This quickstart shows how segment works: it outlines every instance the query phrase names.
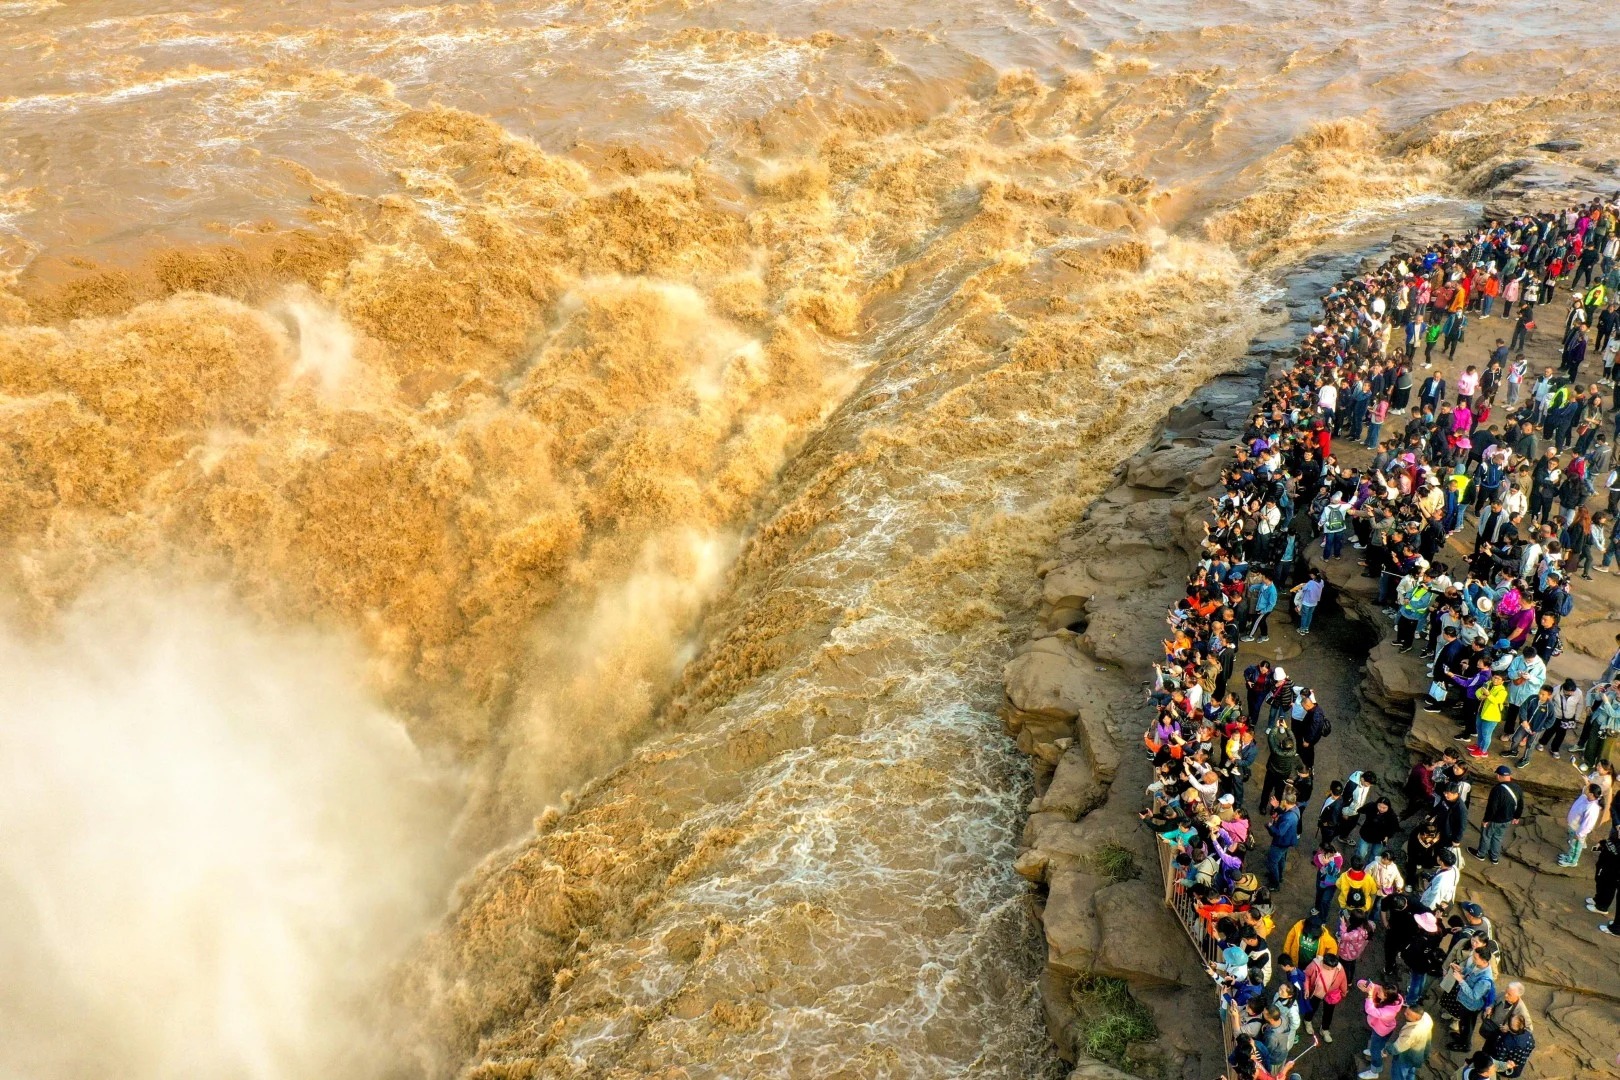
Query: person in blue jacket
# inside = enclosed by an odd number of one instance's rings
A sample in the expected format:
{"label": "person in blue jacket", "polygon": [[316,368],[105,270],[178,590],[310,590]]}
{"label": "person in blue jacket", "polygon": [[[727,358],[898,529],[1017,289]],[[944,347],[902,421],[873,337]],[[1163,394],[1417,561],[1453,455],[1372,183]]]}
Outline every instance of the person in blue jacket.
{"label": "person in blue jacket", "polygon": [[1254,610],[1256,617],[1249,634],[1244,637],[1244,641],[1269,641],[1269,615],[1275,609],[1278,598],[1277,588],[1267,574],[1257,571],[1255,575],[1259,580],[1259,587],[1256,593]]}
{"label": "person in blue jacket", "polygon": [[1298,809],[1290,796],[1285,795],[1279,808],[1267,825],[1272,842],[1267,854],[1267,865],[1271,888],[1275,890],[1281,887],[1289,852],[1298,844],[1300,836],[1300,822]]}

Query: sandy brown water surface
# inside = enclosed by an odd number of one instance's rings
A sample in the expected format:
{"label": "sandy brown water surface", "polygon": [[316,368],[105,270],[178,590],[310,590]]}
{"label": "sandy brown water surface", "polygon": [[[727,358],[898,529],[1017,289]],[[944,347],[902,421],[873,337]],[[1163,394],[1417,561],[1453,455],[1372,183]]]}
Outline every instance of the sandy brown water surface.
{"label": "sandy brown water surface", "polygon": [[1038,954],[1010,865],[1028,778],[996,722],[1000,668],[1026,617],[1034,565],[1172,403],[1243,350],[1290,260],[1328,238],[1467,191],[1495,165],[1550,137],[1577,139],[1594,165],[1611,160],[1616,21],[1595,5],[1508,3],[721,3],[241,4],[15,0],[0,3],[0,653],[3,756],[22,779],[0,803],[2,893],[19,913],[0,937],[17,973],[0,1012],[6,1074],[169,1076],[1030,1076],[1053,1068],[1030,978]]}

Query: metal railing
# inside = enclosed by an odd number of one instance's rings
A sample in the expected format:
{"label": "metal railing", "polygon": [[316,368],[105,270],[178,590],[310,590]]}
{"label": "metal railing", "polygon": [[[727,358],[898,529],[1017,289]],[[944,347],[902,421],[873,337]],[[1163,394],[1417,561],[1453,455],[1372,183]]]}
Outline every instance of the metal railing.
{"label": "metal railing", "polygon": [[[1182,883],[1175,861],[1175,849],[1162,836],[1156,842],[1161,873],[1164,902],[1186,933],[1191,944],[1206,965],[1220,962],[1220,943],[1210,919],[1199,913],[1200,902]],[[1217,1007],[1220,1015],[1224,1053],[1223,1068],[1234,1052],[1238,1027],[1238,1018],[1233,1007],[1229,1007],[1217,985]]]}

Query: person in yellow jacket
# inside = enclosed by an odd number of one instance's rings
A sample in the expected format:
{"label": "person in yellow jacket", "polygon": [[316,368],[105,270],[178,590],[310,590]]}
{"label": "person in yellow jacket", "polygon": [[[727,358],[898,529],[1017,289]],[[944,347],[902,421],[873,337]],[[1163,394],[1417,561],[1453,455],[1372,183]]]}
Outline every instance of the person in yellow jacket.
{"label": "person in yellow jacket", "polygon": [[1471,756],[1481,758],[1488,756],[1494,732],[1502,721],[1507,700],[1507,688],[1502,673],[1495,673],[1477,695],[1479,710],[1476,721],[1476,743],[1468,749]]}
{"label": "person in yellow jacket", "polygon": [[1282,955],[1302,971],[1320,952],[1337,952],[1337,942],[1320,918],[1315,915],[1296,922],[1286,937],[1282,949]]}
{"label": "person in yellow jacket", "polygon": [[1586,318],[1588,325],[1595,325],[1595,319],[1597,314],[1602,308],[1608,298],[1606,286],[1600,281],[1593,285],[1583,296],[1582,301],[1586,310]]}
{"label": "person in yellow jacket", "polygon": [[1340,907],[1347,915],[1354,914],[1366,915],[1370,912],[1378,894],[1377,887],[1371,876],[1363,867],[1357,866],[1340,875],[1337,887],[1337,899]]}

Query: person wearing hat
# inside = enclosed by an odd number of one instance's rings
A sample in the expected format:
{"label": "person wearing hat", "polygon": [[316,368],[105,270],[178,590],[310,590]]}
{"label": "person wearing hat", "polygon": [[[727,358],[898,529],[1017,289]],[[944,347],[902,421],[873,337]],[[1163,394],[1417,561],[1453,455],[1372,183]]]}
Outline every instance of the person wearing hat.
{"label": "person wearing hat", "polygon": [[1488,859],[1494,865],[1500,861],[1509,826],[1519,823],[1523,815],[1523,792],[1514,781],[1512,768],[1504,764],[1496,768],[1496,782],[1488,796],[1480,827],[1481,838],[1479,847],[1470,852],[1476,859]]}
{"label": "person wearing hat", "polygon": [[1443,932],[1435,915],[1428,911],[1420,911],[1412,917],[1412,935],[1401,954],[1411,972],[1405,999],[1414,1004],[1420,1001],[1430,981],[1439,977],[1444,972],[1446,952],[1442,945]]}

